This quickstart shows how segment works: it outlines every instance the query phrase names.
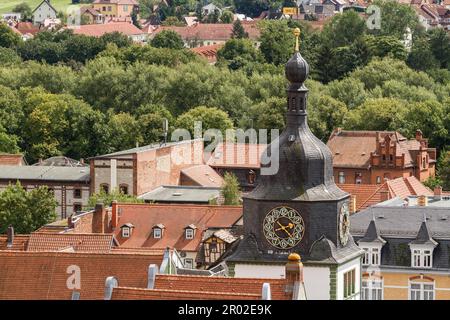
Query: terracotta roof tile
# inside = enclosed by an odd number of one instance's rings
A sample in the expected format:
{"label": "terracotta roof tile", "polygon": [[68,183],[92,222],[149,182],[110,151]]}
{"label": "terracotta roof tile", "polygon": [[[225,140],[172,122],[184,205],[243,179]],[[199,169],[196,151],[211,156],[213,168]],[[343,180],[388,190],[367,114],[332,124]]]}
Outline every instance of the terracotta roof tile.
{"label": "terracotta roof tile", "polygon": [[[118,209],[121,213],[120,214],[118,225],[122,225],[125,223],[131,223],[135,226],[130,238],[122,238],[119,227],[114,232],[117,240],[122,247],[132,248],[143,247],[157,249],[174,248],[178,250],[189,251],[196,251],[201,241],[203,232],[208,228],[224,228],[231,227],[242,215],[242,206],[222,206],[200,205],[174,204],[118,204]],[[152,231],[152,227],[158,224],[162,224],[165,226],[162,238],[158,239],[153,238]],[[190,240],[185,238],[185,233],[184,228],[193,223],[197,228],[194,238]]]}
{"label": "terracotta roof tile", "polygon": [[7,236],[5,235],[0,235],[0,250],[5,250],[22,251],[26,250],[30,236],[28,235],[14,235],[14,238],[12,247],[8,248],[7,245]]}
{"label": "terracotta roof tile", "polygon": [[[163,254],[132,254],[128,253],[116,254],[80,253],[62,252],[34,252],[0,251],[0,300],[7,299],[47,299],[70,300],[74,291],[78,291],[81,299],[104,299],[105,280],[109,276],[115,276],[121,285],[129,287],[146,287],[148,270],[150,264],[160,265],[163,259]],[[80,267],[80,289],[69,289],[67,283],[71,283],[70,277],[73,273],[69,267]]]}
{"label": "terracotta roof tile", "polygon": [[223,178],[213,169],[208,165],[195,165],[197,166],[192,166],[181,170],[181,174],[184,175],[196,183],[200,186],[209,187],[221,187],[223,183]]}
{"label": "terracotta roof tile", "polygon": [[282,300],[289,299],[289,295],[285,293],[286,279],[274,279],[252,278],[215,277],[176,275],[166,275],[160,274],[156,276],[154,289],[191,291],[194,287],[196,291],[211,292],[209,291],[217,292],[261,295],[263,283],[270,283],[272,296],[272,299],[277,300]]}
{"label": "terracotta roof tile", "polygon": [[217,53],[219,49],[224,45],[222,44],[216,44],[212,45],[204,46],[193,48],[190,49],[190,50],[200,56],[205,58],[211,63],[213,63],[217,61]]}
{"label": "terracotta roof tile", "polygon": [[411,195],[423,195],[432,196],[433,192],[425,187],[416,177],[412,176],[405,178],[399,178],[387,181],[388,186],[392,197],[396,197],[405,198]]}
{"label": "terracotta roof tile", "polygon": [[29,240],[27,251],[59,251],[71,248],[77,252],[83,252],[106,253],[110,251],[113,245],[113,234],[85,234],[67,233],[63,234],[49,233],[38,232],[40,233],[32,233]]}
{"label": "terracotta roof tile", "polygon": [[198,291],[191,290],[187,291],[179,290],[169,290],[159,289],[157,290],[151,289],[131,288],[119,287],[113,289],[112,300],[261,300],[261,294],[251,294],[228,292],[220,292]]}
{"label": "terracotta roof tile", "polygon": [[107,33],[118,32],[122,33],[129,36],[136,35],[140,35],[144,33],[144,32],[135,26],[131,23],[127,22],[111,22],[113,23],[99,24],[83,25],[69,28],[73,29],[74,34],[80,34],[84,35],[89,36],[99,37]]}
{"label": "terracotta roof tile", "polygon": [[[201,40],[209,40],[226,41],[230,39],[232,34],[233,24],[205,24],[199,23],[192,26],[162,26],[152,31],[154,35],[164,30],[170,30],[174,31],[180,35],[183,40],[192,40],[196,39]],[[242,24],[245,30],[249,34],[249,38],[253,40],[257,40],[260,35],[260,31],[256,23],[243,22]]]}
{"label": "terracotta roof tile", "polygon": [[354,196],[356,201],[356,211],[359,211],[377,203],[381,202],[381,191],[387,191],[387,187],[386,184],[381,185],[371,184],[338,184],[338,187]]}

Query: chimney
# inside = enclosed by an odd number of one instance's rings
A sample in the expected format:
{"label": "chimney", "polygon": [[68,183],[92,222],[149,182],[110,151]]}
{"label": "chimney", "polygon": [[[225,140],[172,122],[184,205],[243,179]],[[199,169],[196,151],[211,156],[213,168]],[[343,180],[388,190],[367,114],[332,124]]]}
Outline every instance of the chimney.
{"label": "chimney", "polygon": [[84,158],[81,158],[80,160],[80,164],[83,165],[85,164]]}
{"label": "chimney", "polygon": [[270,283],[263,283],[262,290],[262,300],[272,300],[271,294],[271,290]]}
{"label": "chimney", "polygon": [[420,195],[417,199],[417,205],[420,206],[424,207],[428,205],[428,197],[424,195]]}
{"label": "chimney", "polygon": [[389,191],[387,190],[383,190],[381,191],[380,192],[381,202],[383,202],[389,199]]}
{"label": "chimney", "polygon": [[111,300],[113,291],[113,289],[118,287],[118,282],[116,278],[112,276],[110,276],[106,278],[105,283],[105,287],[104,300]]}
{"label": "chimney", "polygon": [[350,214],[352,214],[356,212],[356,195],[354,195],[352,194],[350,198],[350,204],[349,208]]}
{"label": "chimney", "polygon": [[105,232],[104,228],[105,224],[106,211],[102,202],[98,202],[95,206],[94,213],[93,211],[92,228],[92,232],[95,233],[103,233]]}
{"label": "chimney", "polygon": [[156,276],[158,273],[158,266],[155,264],[150,264],[148,268],[148,280],[147,289],[154,289],[155,284]]}
{"label": "chimney", "polygon": [[75,225],[74,224],[72,219],[73,215],[74,214],[70,215],[67,219],[67,224],[69,229],[73,229]]}
{"label": "chimney", "polygon": [[420,129],[416,130],[415,137],[415,138],[417,141],[421,141],[423,139],[423,135],[421,130]]}
{"label": "chimney", "polygon": [[440,186],[436,186],[434,189],[434,200],[441,200],[442,198],[442,187]]}
{"label": "chimney", "polygon": [[118,214],[118,204],[117,200],[113,200],[112,203],[112,213],[111,226],[112,230],[115,230],[117,228],[119,219]]}
{"label": "chimney", "polygon": [[7,230],[7,248],[11,248],[13,246],[14,240],[14,229],[12,225],[10,225]]}
{"label": "chimney", "polygon": [[286,293],[292,293],[292,300],[306,300],[306,294],[304,286],[303,271],[303,266],[300,255],[296,253],[291,253],[288,257],[288,262],[285,267],[286,279],[287,284],[286,285]]}
{"label": "chimney", "polygon": [[38,163],[40,165],[42,165],[43,161],[43,159],[41,158],[39,158]]}

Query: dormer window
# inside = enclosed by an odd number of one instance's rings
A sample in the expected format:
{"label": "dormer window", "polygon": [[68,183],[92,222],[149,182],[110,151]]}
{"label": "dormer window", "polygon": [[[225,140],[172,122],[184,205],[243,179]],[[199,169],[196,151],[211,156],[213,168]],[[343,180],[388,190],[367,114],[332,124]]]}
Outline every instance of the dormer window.
{"label": "dormer window", "polygon": [[163,236],[163,232],[165,228],[166,227],[162,224],[158,224],[154,226],[153,225],[152,231],[154,240],[155,239],[161,239]]}
{"label": "dormer window", "polygon": [[432,255],[433,251],[433,248],[423,248],[412,246],[411,247],[411,267],[420,268],[432,268],[433,263],[433,259]]}
{"label": "dormer window", "polygon": [[122,238],[127,238],[131,237],[133,229],[134,229],[134,225],[133,225],[130,223],[126,223],[120,227],[121,229],[121,234]]}
{"label": "dormer window", "polygon": [[195,236],[195,230],[198,228],[195,225],[191,224],[185,228],[185,239],[190,240],[194,238]]}
{"label": "dormer window", "polygon": [[381,250],[381,246],[364,246],[360,245],[360,246],[364,251],[364,255],[362,260],[362,264],[366,266],[370,265],[375,266],[376,266],[380,265],[380,261],[381,259],[380,254]]}

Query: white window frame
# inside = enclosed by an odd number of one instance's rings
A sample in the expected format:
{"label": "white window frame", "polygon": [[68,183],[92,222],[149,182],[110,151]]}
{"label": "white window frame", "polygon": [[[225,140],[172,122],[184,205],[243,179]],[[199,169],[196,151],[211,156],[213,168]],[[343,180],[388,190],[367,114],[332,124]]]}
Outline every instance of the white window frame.
{"label": "white window frame", "polygon": [[345,173],[341,171],[341,172],[338,173],[338,183],[341,184],[345,184]]}
{"label": "white window frame", "polygon": [[190,228],[186,228],[185,231],[185,238],[189,240],[192,240],[194,237],[194,229]]}
{"label": "white window frame", "polygon": [[130,230],[130,228],[128,227],[123,227],[122,230],[122,237],[125,238],[129,238],[131,233]]}
{"label": "white window frame", "polygon": [[157,227],[156,226],[153,230],[153,238],[157,239],[161,239],[162,237],[162,229]]}
{"label": "white window frame", "polygon": [[[193,269],[194,267],[194,262],[192,258],[185,258],[184,261],[184,267],[188,269]],[[190,264],[190,267],[188,267],[188,264]]]}
{"label": "white window frame", "polygon": [[362,265],[365,266],[379,266],[381,262],[381,253],[382,245],[377,245],[369,243],[361,243],[359,244],[360,248],[364,250],[364,255],[362,258]]}
{"label": "white window frame", "polygon": [[420,268],[431,269],[433,266],[433,255],[434,247],[432,246],[414,245],[410,245],[411,255],[411,267],[414,268]]}
{"label": "white window frame", "polygon": [[383,279],[373,278],[365,278],[367,279],[362,279],[361,288],[361,300],[384,300],[384,281]]}
{"label": "white window frame", "polygon": [[[417,281],[411,281],[410,279],[408,287],[408,299],[410,300],[435,300],[435,293],[436,289],[435,286],[435,282]],[[418,288],[413,289],[412,286],[418,286]],[[425,287],[430,287],[433,289],[427,288]],[[413,299],[413,295],[416,297]],[[426,297],[427,299],[424,298]]]}

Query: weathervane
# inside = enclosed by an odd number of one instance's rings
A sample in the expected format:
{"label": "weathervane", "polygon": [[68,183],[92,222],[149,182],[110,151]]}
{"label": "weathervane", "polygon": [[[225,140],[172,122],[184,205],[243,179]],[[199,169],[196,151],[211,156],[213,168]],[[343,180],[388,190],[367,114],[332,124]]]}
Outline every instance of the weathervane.
{"label": "weathervane", "polygon": [[293,32],[296,38],[295,52],[298,52],[299,50],[299,42],[300,32],[301,34],[300,28],[295,28]]}

